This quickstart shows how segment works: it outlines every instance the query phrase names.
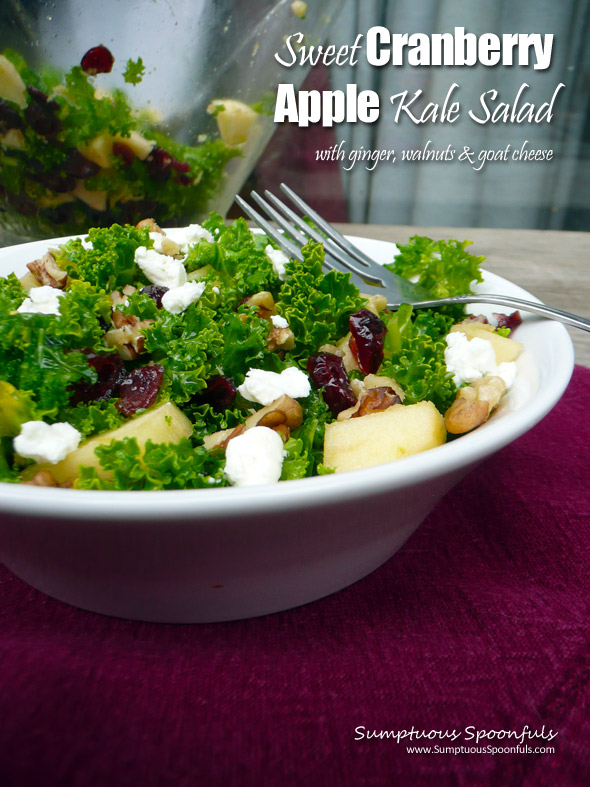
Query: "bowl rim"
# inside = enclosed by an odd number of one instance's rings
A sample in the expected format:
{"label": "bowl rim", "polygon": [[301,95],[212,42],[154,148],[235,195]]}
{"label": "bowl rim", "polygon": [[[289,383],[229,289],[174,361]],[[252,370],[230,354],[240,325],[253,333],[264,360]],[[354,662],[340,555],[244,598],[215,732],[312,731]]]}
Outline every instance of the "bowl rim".
{"label": "bowl rim", "polygon": [[[277,514],[284,508],[292,510],[343,503],[418,485],[449,472],[449,468],[458,472],[494,453],[523,434],[539,422],[560,399],[570,380],[574,366],[574,351],[570,335],[561,323],[551,322],[552,340],[557,349],[553,354],[554,364],[551,375],[525,405],[505,415],[485,429],[476,430],[456,440],[398,461],[347,472],[281,482],[273,485],[186,490],[134,491],[103,491],[36,487],[0,482],[0,514],[24,515],[48,518],[99,520],[112,519],[119,524],[125,521],[163,521],[178,518],[194,521]],[[486,282],[492,282],[495,290],[508,287],[526,299],[538,301],[532,294],[500,276],[484,270]],[[0,250],[0,260],[12,250],[17,251],[32,245],[54,245],[65,242],[66,237],[9,246]],[[363,237],[347,236],[357,244],[375,244],[383,250],[394,251],[395,243]]]}

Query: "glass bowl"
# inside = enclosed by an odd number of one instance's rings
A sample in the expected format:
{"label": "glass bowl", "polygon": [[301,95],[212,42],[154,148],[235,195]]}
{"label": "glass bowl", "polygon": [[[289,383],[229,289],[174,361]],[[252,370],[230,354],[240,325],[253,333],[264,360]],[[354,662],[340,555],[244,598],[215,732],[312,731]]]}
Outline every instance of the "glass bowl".
{"label": "glass bowl", "polygon": [[287,70],[274,58],[288,35],[302,31],[308,44],[321,42],[340,3],[336,0],[316,0],[308,5],[287,0],[260,0],[256,4],[227,0],[190,0],[172,4],[151,0],[126,3],[121,0],[40,2],[6,0],[0,10],[0,227],[9,236],[28,238],[84,233],[91,226],[108,226],[114,222],[134,223],[149,214],[162,225],[183,225],[200,219],[212,209],[224,215],[273,133],[274,92],[279,81],[288,81],[299,87],[307,69],[301,65]]}

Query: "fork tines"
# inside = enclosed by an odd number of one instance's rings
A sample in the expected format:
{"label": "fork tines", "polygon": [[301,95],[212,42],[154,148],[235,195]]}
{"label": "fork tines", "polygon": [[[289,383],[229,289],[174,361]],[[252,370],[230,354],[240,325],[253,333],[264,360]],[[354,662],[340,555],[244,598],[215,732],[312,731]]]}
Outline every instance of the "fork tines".
{"label": "fork tines", "polygon": [[281,184],[281,189],[300,211],[307,217],[308,221],[300,216],[271,192],[265,191],[265,199],[255,191],[251,191],[252,198],[265,213],[268,219],[238,196],[236,201],[248,216],[290,255],[302,260],[301,248],[310,240],[322,243],[325,250],[325,267],[352,274],[350,279],[359,287],[366,287],[367,283],[383,287],[383,280],[379,272],[379,266],[355,247],[285,184]]}

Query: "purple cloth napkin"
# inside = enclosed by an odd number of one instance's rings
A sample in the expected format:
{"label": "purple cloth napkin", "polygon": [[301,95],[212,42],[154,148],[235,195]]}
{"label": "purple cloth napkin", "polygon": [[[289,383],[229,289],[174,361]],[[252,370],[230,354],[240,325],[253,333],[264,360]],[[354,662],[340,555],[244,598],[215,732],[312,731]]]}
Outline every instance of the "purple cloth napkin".
{"label": "purple cloth napkin", "polygon": [[[294,610],[242,622],[188,626],[154,625],[112,619],[80,611],[46,597],[2,569],[0,708],[0,783],[5,786],[152,787],[315,785],[362,787],[373,785],[583,785],[590,781],[590,505],[590,369],[577,368],[563,400],[540,425],[489,460],[450,493],[398,554],[372,575],[334,596]],[[459,750],[488,747],[522,749],[507,753],[466,753]],[[527,747],[553,746],[555,753],[521,753]],[[407,746],[428,746],[432,753],[409,753]],[[458,752],[434,753],[436,745]]]}

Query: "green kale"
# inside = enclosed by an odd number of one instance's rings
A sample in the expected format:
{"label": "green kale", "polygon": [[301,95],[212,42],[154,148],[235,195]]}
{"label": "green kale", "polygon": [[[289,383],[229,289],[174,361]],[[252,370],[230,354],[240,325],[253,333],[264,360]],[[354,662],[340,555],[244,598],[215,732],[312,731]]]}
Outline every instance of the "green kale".
{"label": "green kale", "polygon": [[148,440],[142,456],[135,438],[127,438],[107,445],[97,446],[96,453],[102,468],[112,474],[110,481],[100,478],[95,468],[82,467],[75,487],[84,489],[145,490],[180,489],[189,489],[227,486],[228,484],[223,472],[224,460],[224,452],[210,453],[203,446],[195,444],[192,440],[184,438],[177,443],[155,444]]}
{"label": "green kale", "polygon": [[80,432],[86,438],[117,428],[123,424],[126,420],[116,408],[114,402],[110,401],[98,401],[80,404],[74,407],[63,408],[60,413],[60,418],[69,423]]}
{"label": "green kale", "polygon": [[475,256],[466,251],[466,246],[471,245],[471,241],[443,240],[435,241],[425,236],[413,236],[407,244],[398,246],[400,252],[391,264],[384,266],[395,273],[406,278],[418,277],[418,283],[434,297],[444,297],[471,293],[471,285],[473,281],[482,282],[480,267],[485,258],[481,256]]}
{"label": "green kale", "polygon": [[89,231],[88,238],[92,243],[92,248],[84,248],[80,239],[71,239],[62,246],[56,262],[73,277],[84,280],[95,287],[104,289],[108,292],[135,283],[142,274],[134,259],[136,249],[140,246],[151,247],[152,243],[147,226],[140,230],[130,225],[122,226],[115,224],[108,228],[94,228]]}
{"label": "green kale", "polygon": [[126,67],[123,73],[123,77],[126,82],[135,85],[139,84],[141,82],[146,70],[141,56],[135,61],[129,59],[126,64]]}
{"label": "green kale", "polygon": [[424,318],[413,320],[412,306],[404,304],[386,320],[387,330],[384,349],[385,359],[380,370],[380,374],[392,377],[401,385],[405,393],[404,404],[411,404],[425,400],[431,400],[441,412],[445,411],[453,401],[457,390],[451,375],[447,370],[444,355],[446,344],[444,338],[445,333],[444,324],[435,318],[429,322]]}
{"label": "green kale", "polygon": [[317,352],[320,346],[337,340],[347,333],[349,315],[363,307],[365,302],[354,285],[350,281],[350,275],[332,270],[324,275],[322,268],[324,251],[320,243],[308,243],[303,249],[303,261],[293,260],[286,266],[288,278],[281,288],[277,305],[278,312],[286,318],[295,336],[295,345],[294,354],[305,361],[309,355]]}
{"label": "green kale", "polygon": [[321,395],[320,391],[314,390],[302,404],[303,412],[303,424],[294,431],[285,445],[286,455],[283,462],[281,480],[290,480],[317,474],[322,466],[324,433],[326,423],[332,420],[331,414]]}

